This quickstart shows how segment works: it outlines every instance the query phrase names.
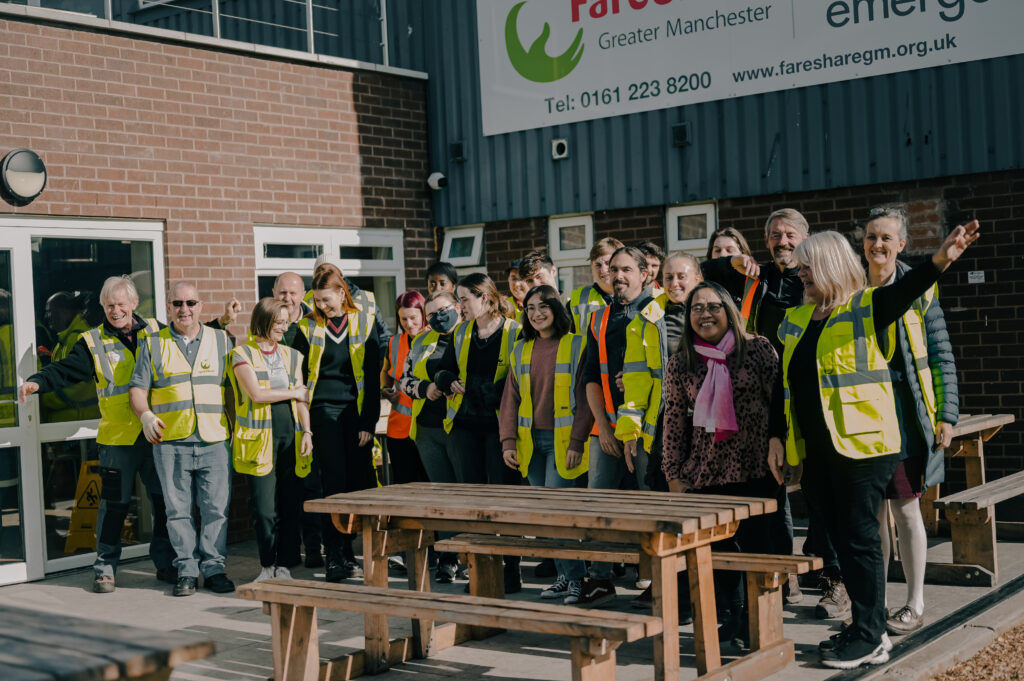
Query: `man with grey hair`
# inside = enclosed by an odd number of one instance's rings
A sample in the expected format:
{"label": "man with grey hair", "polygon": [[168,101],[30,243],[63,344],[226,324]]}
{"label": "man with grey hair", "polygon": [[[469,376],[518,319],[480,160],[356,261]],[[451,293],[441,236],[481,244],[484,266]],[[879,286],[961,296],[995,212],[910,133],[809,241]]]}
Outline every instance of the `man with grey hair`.
{"label": "man with grey hair", "polygon": [[[204,327],[199,321],[203,305],[195,285],[181,281],[170,288],[166,307],[172,324],[151,335],[140,346],[130,385],[129,396],[131,409],[140,420],[144,436],[153,446],[153,457],[167,508],[167,531],[176,556],[174,563],[177,573],[174,596],[194,595],[201,572],[207,589],[221,594],[235,590],[225,571],[227,512],[230,496],[231,466],[228,420],[225,412],[228,362],[232,344],[225,331]],[[198,539],[192,514],[193,506],[200,508],[201,529]]]}

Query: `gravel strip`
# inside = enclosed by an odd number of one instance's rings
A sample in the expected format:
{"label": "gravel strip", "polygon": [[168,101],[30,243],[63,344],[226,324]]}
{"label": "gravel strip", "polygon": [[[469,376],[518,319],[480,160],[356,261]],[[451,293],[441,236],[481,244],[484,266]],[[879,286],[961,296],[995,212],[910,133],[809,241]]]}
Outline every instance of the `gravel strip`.
{"label": "gravel strip", "polygon": [[932,681],[1024,681],[1024,625],[1020,625],[998,637],[989,645],[973,657],[937,676],[932,677]]}

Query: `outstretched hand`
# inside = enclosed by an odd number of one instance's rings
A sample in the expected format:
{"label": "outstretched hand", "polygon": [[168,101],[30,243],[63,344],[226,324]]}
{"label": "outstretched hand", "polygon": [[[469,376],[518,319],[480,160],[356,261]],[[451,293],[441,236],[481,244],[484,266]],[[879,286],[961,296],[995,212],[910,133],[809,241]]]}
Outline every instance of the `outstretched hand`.
{"label": "outstretched hand", "polygon": [[958,259],[970,245],[974,243],[980,236],[980,225],[976,219],[964,225],[958,225],[945,239],[933,256],[933,263],[938,267],[940,271],[944,271],[950,264]]}

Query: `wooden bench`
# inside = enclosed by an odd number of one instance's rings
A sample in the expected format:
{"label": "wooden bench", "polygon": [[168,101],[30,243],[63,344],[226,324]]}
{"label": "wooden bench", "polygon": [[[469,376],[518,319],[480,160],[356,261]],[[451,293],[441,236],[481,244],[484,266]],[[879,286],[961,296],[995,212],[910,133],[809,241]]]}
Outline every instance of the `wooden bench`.
{"label": "wooden bench", "polygon": [[449,594],[302,580],[272,579],[240,586],[237,590],[238,597],[263,602],[271,617],[276,681],[317,681],[320,671],[316,608],[322,608],[360,613],[411,618],[422,621],[438,620],[474,626],[568,636],[571,640],[572,679],[577,680],[610,680],[615,678],[615,651],[618,645],[662,633],[661,621],[655,617],[626,613],[588,610],[567,606]]}
{"label": "wooden bench", "polygon": [[994,507],[996,503],[1024,494],[1024,470],[1011,475],[978,485],[934,501],[934,507],[945,510],[945,516],[950,524],[953,554],[953,565],[946,568],[968,568],[963,583],[991,586],[998,584],[996,528]]}
{"label": "wooden bench", "polygon": [[[818,557],[712,552],[712,565],[714,569],[746,572],[746,585],[749,608],[750,642],[752,651],[764,649],[784,641],[782,629],[782,588],[790,574],[800,574],[822,568],[824,562]],[[639,563],[645,560],[644,554],[636,547],[623,544],[589,541],[584,543],[559,539],[535,538],[501,535],[461,534],[435,543],[435,550],[440,551],[466,554],[472,567],[474,555],[498,556],[513,555],[541,558],[554,558],[611,562]],[[677,562],[677,572],[686,571],[686,558],[681,555]]]}

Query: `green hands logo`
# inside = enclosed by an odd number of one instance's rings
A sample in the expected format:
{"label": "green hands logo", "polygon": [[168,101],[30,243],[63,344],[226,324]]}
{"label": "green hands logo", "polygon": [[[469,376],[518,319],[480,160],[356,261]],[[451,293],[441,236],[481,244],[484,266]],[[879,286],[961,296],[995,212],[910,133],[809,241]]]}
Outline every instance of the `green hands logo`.
{"label": "green hands logo", "polygon": [[530,81],[541,83],[554,82],[566,76],[573,71],[581,59],[584,47],[582,43],[583,29],[579,29],[573,42],[564,53],[556,57],[550,57],[546,52],[546,44],[551,32],[549,23],[545,22],[541,34],[533,43],[528,51],[524,49],[517,30],[517,22],[519,14],[527,0],[523,0],[514,6],[506,19],[505,34],[507,52],[511,63],[519,74]]}

